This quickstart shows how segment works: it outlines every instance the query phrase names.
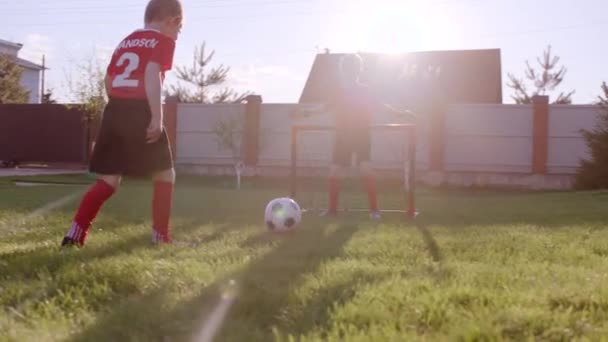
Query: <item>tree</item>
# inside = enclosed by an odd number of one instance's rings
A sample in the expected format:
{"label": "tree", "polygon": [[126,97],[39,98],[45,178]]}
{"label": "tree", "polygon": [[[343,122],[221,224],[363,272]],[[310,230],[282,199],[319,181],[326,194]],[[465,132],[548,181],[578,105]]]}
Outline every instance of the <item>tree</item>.
{"label": "tree", "polygon": [[[236,115],[218,120],[214,125],[212,129],[215,135],[219,150],[227,150],[231,153],[232,161],[236,177],[237,190],[241,188],[241,177],[243,173],[247,168],[244,159],[245,140],[244,142],[245,126],[245,113],[237,113]],[[263,150],[266,143],[263,135],[259,137],[258,144],[258,149]],[[251,101],[261,101],[261,97],[256,96],[252,96],[248,99]]]}
{"label": "tree", "polygon": [[88,119],[92,120],[101,115],[107,102],[105,84],[105,73],[103,68],[101,67],[102,63],[96,58],[93,57],[79,63],[75,63],[75,69],[67,77],[68,88],[71,94],[72,100],[80,106],[84,111]]}
{"label": "tree", "polygon": [[53,92],[51,89],[47,89],[45,93],[43,94],[41,102],[44,104],[55,104],[58,102],[54,99],[53,98]]}
{"label": "tree", "polygon": [[[230,69],[222,64],[215,67],[209,67],[216,51],[206,52],[206,45],[204,41],[200,47],[196,47],[193,56],[193,62],[191,66],[176,66],[176,76],[181,83],[174,85],[164,95],[171,96],[176,96],[180,102],[193,103],[238,103],[243,102],[250,92],[240,93],[228,87],[219,88],[227,82]],[[245,169],[242,153],[242,138],[244,123],[244,116],[219,119],[213,128],[219,150],[227,150],[231,153],[233,165],[237,180],[237,188],[240,189],[242,173]]]}
{"label": "tree", "polygon": [[206,45],[204,41],[201,46],[195,48],[192,65],[188,67],[184,66],[176,66],[176,75],[179,81],[186,83],[171,86],[170,91],[166,92],[167,96],[177,96],[180,102],[193,103],[235,103],[243,101],[249,93],[240,93],[228,87],[222,88],[216,91],[212,91],[227,82],[230,69],[222,64],[208,70],[211,62],[215,54],[215,50],[208,54],[206,52]]}
{"label": "tree", "polygon": [[583,134],[590,154],[590,159],[581,161],[576,180],[576,187],[580,189],[604,189],[608,188],[608,85],[604,81],[602,85],[602,95],[598,96],[597,104],[599,108],[598,120],[593,130],[583,130]]}
{"label": "tree", "polygon": [[236,177],[237,189],[240,189],[241,185],[241,176],[245,167],[243,159],[243,139],[244,121],[240,116],[228,119],[218,120],[213,128],[213,131],[216,137],[216,141],[220,150],[227,150],[231,153],[233,165]]}
{"label": "tree", "polygon": [[[550,44],[544,52],[542,59],[537,56],[537,61],[540,71],[535,70],[527,60],[526,62],[525,79],[532,83],[532,93],[530,93],[523,79],[518,78],[512,74],[508,72],[509,83],[508,81],[507,86],[513,89],[515,93],[511,96],[517,104],[528,104],[532,103],[532,98],[537,95],[547,95],[547,91],[554,91],[562,82],[566,74],[567,70],[564,66],[558,67],[560,57],[556,56],[552,56],[551,49]],[[557,98],[554,102],[556,104],[572,104],[571,96],[574,94],[574,90],[568,93],[560,92]]]}
{"label": "tree", "polygon": [[21,84],[21,77],[23,70],[16,62],[15,58],[4,54],[0,54],[0,104],[15,103],[28,103],[29,93]]}

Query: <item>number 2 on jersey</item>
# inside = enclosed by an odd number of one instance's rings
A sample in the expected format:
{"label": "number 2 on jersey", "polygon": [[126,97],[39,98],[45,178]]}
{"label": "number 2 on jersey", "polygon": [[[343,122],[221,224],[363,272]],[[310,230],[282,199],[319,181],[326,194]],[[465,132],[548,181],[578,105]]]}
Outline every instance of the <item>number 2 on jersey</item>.
{"label": "number 2 on jersey", "polygon": [[127,63],[127,64],[123,73],[116,76],[112,83],[112,87],[139,87],[139,80],[135,79],[129,79],[133,71],[135,71],[139,66],[139,56],[135,53],[130,52],[126,52],[119,58],[116,65],[120,67]]}

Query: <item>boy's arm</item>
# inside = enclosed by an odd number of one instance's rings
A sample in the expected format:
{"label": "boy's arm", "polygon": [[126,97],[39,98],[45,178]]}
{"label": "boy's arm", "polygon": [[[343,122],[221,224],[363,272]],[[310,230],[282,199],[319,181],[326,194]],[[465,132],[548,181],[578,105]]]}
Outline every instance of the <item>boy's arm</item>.
{"label": "boy's arm", "polygon": [[416,114],[409,110],[401,110],[383,102],[379,97],[375,96],[368,92],[368,99],[370,106],[371,111],[381,111],[389,113],[401,119],[405,119],[411,122],[416,121]]}
{"label": "boy's arm", "polygon": [[108,73],[106,73],[104,80],[105,90],[108,97],[110,96],[111,84],[111,79]]}
{"label": "boy's arm", "polygon": [[366,95],[370,110],[375,112],[380,111],[389,113],[401,119],[405,119],[413,123],[417,118],[416,114],[409,110],[401,110],[383,102],[380,97],[368,90]]}
{"label": "boy's arm", "polygon": [[145,90],[148,102],[151,112],[151,121],[147,133],[147,138],[148,142],[153,142],[159,139],[162,132],[162,125],[163,117],[161,99],[161,91],[162,87],[161,70],[160,64],[153,62],[147,64],[145,71]]}
{"label": "boy's arm", "polygon": [[[112,84],[111,78],[107,72],[106,73],[104,79],[104,86],[106,94],[106,95],[109,99],[110,96]],[[103,109],[98,113],[100,119],[104,118],[103,117],[104,111]]]}
{"label": "boy's arm", "polygon": [[409,110],[399,110],[389,105],[383,104],[384,110],[389,112],[401,118],[404,118],[410,121],[415,121],[417,117],[415,113]]}

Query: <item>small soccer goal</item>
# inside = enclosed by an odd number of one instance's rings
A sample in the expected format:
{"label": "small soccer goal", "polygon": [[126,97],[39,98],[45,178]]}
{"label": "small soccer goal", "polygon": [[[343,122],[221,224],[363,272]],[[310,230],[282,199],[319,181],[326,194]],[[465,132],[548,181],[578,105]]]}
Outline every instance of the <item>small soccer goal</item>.
{"label": "small soccer goal", "polygon": [[[418,213],[416,207],[416,128],[415,124],[377,124],[371,126],[372,132],[372,166],[378,174],[392,174],[394,179],[398,180],[400,189],[398,198],[380,204],[381,212],[405,214],[406,218],[415,218]],[[305,212],[324,210],[323,201],[324,191],[318,191],[319,185],[315,187],[309,179],[326,179],[331,161],[331,153],[334,141],[335,127],[323,125],[294,125],[291,130],[291,163],[289,181],[289,191],[290,197],[299,201]],[[344,201],[339,210],[352,212],[369,211],[360,201]],[[356,174],[356,170],[352,167],[347,170],[349,174]],[[382,188],[378,192],[379,198],[383,197]]]}

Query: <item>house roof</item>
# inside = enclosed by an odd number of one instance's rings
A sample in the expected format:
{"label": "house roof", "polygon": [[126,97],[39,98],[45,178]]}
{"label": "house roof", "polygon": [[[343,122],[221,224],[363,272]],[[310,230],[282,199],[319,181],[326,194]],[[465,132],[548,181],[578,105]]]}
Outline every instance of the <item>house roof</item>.
{"label": "house roof", "polygon": [[12,42],[1,39],[0,40],[0,45],[3,45],[12,47],[16,49],[21,49],[23,46],[23,44],[17,43]]}
{"label": "house roof", "polygon": [[6,40],[0,39],[0,45],[8,47],[14,49],[14,55],[10,54],[11,56],[16,58],[16,61],[18,65],[24,68],[32,70],[44,70],[49,69],[40,65],[24,59],[17,57],[17,53],[20,51],[23,46],[23,44],[12,42]]}
{"label": "house roof", "polygon": [[[373,53],[359,53],[364,61],[364,70],[361,81],[367,84],[374,93],[387,103],[417,110],[424,102],[455,103],[502,103],[501,57],[499,48],[486,50],[467,50],[419,52],[397,55],[392,55]],[[314,103],[325,102],[338,87],[339,62],[344,54],[324,53],[316,56],[304,88],[300,97],[299,103]]]}
{"label": "house roof", "polygon": [[49,69],[40,65],[21,58],[17,58],[17,64],[24,68],[30,69],[33,70],[46,70]]}

